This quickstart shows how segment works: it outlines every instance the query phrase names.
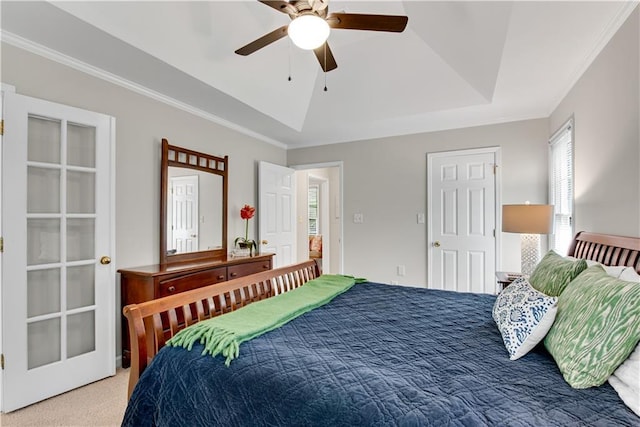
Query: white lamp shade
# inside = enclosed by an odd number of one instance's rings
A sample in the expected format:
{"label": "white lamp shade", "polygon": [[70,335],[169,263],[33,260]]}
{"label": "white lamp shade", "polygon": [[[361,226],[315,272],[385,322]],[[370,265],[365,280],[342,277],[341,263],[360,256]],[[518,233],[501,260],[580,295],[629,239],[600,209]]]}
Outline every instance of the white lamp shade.
{"label": "white lamp shade", "polygon": [[522,204],[518,205],[503,205],[502,210],[502,232],[534,234],[549,234],[553,232],[553,224],[554,209],[553,205],[543,205]]}
{"label": "white lamp shade", "polygon": [[310,14],[300,16],[293,20],[288,27],[288,34],[294,44],[302,49],[309,50],[315,49],[321,46],[327,39],[330,32],[330,28],[327,22],[318,16]]}

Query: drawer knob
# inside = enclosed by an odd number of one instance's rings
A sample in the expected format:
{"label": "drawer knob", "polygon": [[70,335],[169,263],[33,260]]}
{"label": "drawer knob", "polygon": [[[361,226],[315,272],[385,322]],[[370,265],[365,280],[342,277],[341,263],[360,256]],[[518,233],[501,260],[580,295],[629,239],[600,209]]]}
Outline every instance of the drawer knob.
{"label": "drawer knob", "polygon": [[229,275],[232,277],[238,276],[237,275],[237,273],[233,272]]}
{"label": "drawer knob", "polygon": [[168,289],[169,292],[174,292],[175,290],[175,286],[171,285],[173,286],[169,286]]}
{"label": "drawer knob", "polygon": [[263,265],[263,269],[267,269],[268,270],[269,269],[269,265]]}
{"label": "drawer knob", "polygon": [[225,276],[221,275],[216,279],[221,280],[225,279],[224,278],[224,277]]}

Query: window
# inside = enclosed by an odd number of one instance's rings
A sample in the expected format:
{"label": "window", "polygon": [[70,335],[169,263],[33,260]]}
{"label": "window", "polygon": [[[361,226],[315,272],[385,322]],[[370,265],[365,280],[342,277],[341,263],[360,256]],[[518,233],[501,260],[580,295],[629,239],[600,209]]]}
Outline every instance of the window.
{"label": "window", "polygon": [[315,185],[310,185],[308,191],[308,216],[309,220],[308,225],[308,235],[314,235],[318,234],[318,202],[319,186]]}
{"label": "window", "polygon": [[554,205],[554,234],[550,236],[549,246],[560,254],[565,256],[573,237],[573,184],[574,180],[573,171],[573,118],[560,128],[550,139],[550,155],[549,180],[550,184],[549,195],[549,203]]}

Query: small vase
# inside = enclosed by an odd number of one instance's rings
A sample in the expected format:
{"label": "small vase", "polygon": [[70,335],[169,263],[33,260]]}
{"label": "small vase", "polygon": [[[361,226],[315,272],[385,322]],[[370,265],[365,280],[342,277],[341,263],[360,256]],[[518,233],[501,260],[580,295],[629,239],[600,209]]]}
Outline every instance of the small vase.
{"label": "small vase", "polygon": [[241,242],[237,242],[236,247],[234,251],[234,255],[237,256],[252,256],[253,248],[253,244],[252,242],[240,241]]}

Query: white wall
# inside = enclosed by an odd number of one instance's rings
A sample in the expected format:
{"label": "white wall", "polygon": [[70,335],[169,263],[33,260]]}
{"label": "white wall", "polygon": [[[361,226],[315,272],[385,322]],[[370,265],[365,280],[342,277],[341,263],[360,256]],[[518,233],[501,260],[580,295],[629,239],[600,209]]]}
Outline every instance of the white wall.
{"label": "white wall", "polygon": [[[7,44],[2,44],[1,82],[15,86],[17,93],[107,114],[116,117],[116,250],[112,257],[116,262],[116,269],[157,263],[159,255],[159,210],[161,138],[166,138],[173,144],[216,155],[229,155],[229,212],[228,243],[230,248],[235,237],[244,235],[244,223],[238,212],[244,204],[257,205],[256,163],[261,160],[284,165],[286,157],[285,149],[268,144],[97,78]],[[116,281],[118,334],[117,345],[120,353],[120,288]],[[252,220],[250,235],[257,236],[257,222]]]}
{"label": "white wall", "polygon": [[640,6],[635,10],[551,115],[550,120],[550,133],[560,127],[572,114],[575,118],[575,231],[585,230],[632,236],[640,236],[640,54]]}
{"label": "white wall", "polygon": [[[344,217],[344,273],[382,282],[397,280],[401,283],[420,286],[426,286],[427,245],[425,224],[417,224],[416,213],[426,213],[426,153],[479,147],[500,146],[502,150],[502,203],[517,203],[529,200],[533,203],[546,203],[548,190],[547,159],[548,120],[540,119],[462,129],[291,150],[287,152],[287,164],[298,164],[343,161]],[[500,233],[503,241],[502,269],[519,271],[520,265],[519,235]],[[364,224],[353,224],[353,213],[364,213]],[[406,265],[406,277],[396,277],[396,265]]]}

